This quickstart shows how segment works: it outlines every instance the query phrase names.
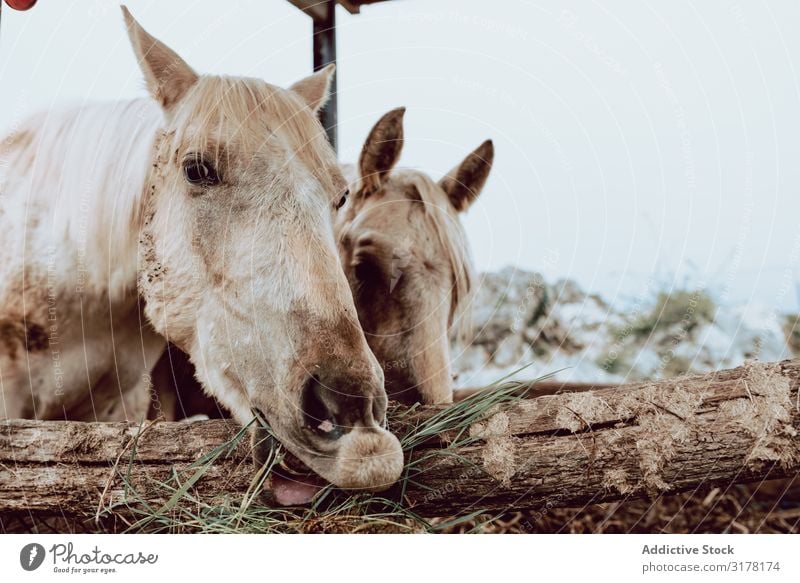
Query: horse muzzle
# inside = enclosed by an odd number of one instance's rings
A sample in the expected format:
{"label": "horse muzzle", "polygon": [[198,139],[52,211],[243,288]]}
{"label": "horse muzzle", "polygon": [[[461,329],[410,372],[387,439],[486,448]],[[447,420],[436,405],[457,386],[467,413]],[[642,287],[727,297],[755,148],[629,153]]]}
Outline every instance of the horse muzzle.
{"label": "horse muzzle", "polygon": [[[302,445],[296,448],[290,440],[281,441],[288,450],[281,462],[271,468],[271,484],[274,497],[281,506],[301,505],[310,502],[319,491],[329,483],[344,489],[377,492],[388,489],[400,478],[403,468],[403,454],[399,441],[393,434],[382,428],[356,428],[341,435],[321,452],[315,450],[314,446]],[[274,443],[267,430],[259,427],[255,430],[253,456],[256,464],[262,465],[269,460]]]}
{"label": "horse muzzle", "polygon": [[[274,434],[292,455],[287,458],[289,464],[273,469],[273,486],[279,485],[284,477],[294,483],[282,501],[276,488],[276,498],[281,503],[292,504],[303,503],[311,491],[300,484],[319,486],[319,480],[308,471],[340,488],[351,490],[381,491],[390,488],[400,477],[404,465],[402,448],[397,437],[381,426],[386,412],[386,395],[382,389],[373,391],[357,391],[354,385],[333,379],[309,376],[303,386],[298,406],[293,407],[294,415],[282,416],[276,413],[268,420]],[[267,456],[259,453],[258,444],[253,452],[257,463],[263,463]],[[256,440],[267,433],[262,430]]]}

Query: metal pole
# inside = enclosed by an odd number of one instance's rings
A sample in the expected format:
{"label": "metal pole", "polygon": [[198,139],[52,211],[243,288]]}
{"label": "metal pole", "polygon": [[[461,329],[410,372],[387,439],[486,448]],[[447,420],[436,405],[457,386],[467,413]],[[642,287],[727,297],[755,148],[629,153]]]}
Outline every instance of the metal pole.
{"label": "metal pole", "polygon": [[[313,66],[316,71],[331,63],[336,63],[336,39],[335,14],[336,0],[325,0],[319,4],[324,13],[324,18],[313,18]],[[320,119],[332,146],[337,151],[337,86],[336,75],[334,75],[330,89],[330,97],[325,107],[320,113]]]}

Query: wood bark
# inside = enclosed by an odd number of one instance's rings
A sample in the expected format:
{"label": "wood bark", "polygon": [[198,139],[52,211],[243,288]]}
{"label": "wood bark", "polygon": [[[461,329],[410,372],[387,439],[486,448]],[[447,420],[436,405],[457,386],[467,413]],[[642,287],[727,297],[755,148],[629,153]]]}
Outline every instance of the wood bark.
{"label": "wood bark", "polygon": [[[528,398],[532,398],[540,396],[565,393],[583,392],[585,391],[619,387],[621,385],[606,383],[568,382],[546,380],[537,382],[523,383],[520,386],[520,392],[526,392]],[[459,402],[480,392],[482,392],[486,389],[479,387],[467,388],[457,390],[454,395],[455,402]]]}
{"label": "wood bark", "polygon": [[[454,434],[445,432],[432,437],[409,453],[412,460],[420,460],[416,474],[401,494],[405,506],[422,516],[449,516],[471,512],[574,507],[632,497],[650,497],[719,485],[793,476],[800,472],[800,402],[800,360],[777,363],[755,363],[715,373],[601,389],[545,395],[495,407],[469,427],[469,443],[453,446]],[[107,512],[144,504],[157,508],[168,496],[158,484],[186,471],[202,456],[232,439],[241,429],[232,421],[158,422],[143,426],[123,423],[87,423],[14,420],[0,422],[0,517],[22,513],[32,516],[89,517],[101,509]],[[218,458],[189,490],[193,496],[205,499],[243,494],[252,483],[254,471],[249,458],[249,440],[244,438],[228,454]],[[403,436],[442,410],[441,406],[394,410],[390,428]],[[260,500],[271,502],[268,481]]]}

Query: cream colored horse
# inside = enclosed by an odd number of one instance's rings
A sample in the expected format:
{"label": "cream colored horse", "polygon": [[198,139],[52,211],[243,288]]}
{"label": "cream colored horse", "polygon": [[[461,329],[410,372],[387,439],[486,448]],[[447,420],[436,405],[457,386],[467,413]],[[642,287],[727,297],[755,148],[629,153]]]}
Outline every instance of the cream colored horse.
{"label": "cream colored horse", "polygon": [[450,363],[450,334],[467,328],[472,276],[471,264],[466,239],[458,217],[478,198],[490,172],[494,154],[492,142],[487,140],[442,179],[435,182],[422,172],[406,169],[394,170],[403,146],[403,122],[404,108],[388,112],[373,127],[363,147],[349,201],[338,215],[336,226],[339,251],[354,297],[360,321],[370,346],[384,369],[387,392],[391,398],[406,402],[452,403],[452,383]]}
{"label": "cream colored horse", "polygon": [[347,186],[315,114],[326,100],[332,67],[300,81],[287,90],[253,79],[198,75],[177,54],[147,33],[123,8],[128,31],[152,98],[91,106],[34,117],[1,143],[0,237],[0,418],[140,419],[148,408],[149,373],[169,340],[189,354],[205,391],[217,398],[241,424],[251,421],[253,408],[262,411],[281,442],[320,476],[342,487],[381,489],[396,481],[403,467],[399,441],[381,427],[387,409],[382,372],[363,335],[335,246],[332,221]]}

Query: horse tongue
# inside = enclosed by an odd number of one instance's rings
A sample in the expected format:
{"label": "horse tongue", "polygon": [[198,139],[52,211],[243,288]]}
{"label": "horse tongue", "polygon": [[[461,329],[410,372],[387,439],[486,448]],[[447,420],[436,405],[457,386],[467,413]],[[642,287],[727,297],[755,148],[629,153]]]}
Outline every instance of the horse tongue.
{"label": "horse tongue", "polygon": [[310,483],[293,479],[274,473],[271,479],[272,491],[277,503],[282,506],[294,506],[308,504],[314,497],[325,486]]}

